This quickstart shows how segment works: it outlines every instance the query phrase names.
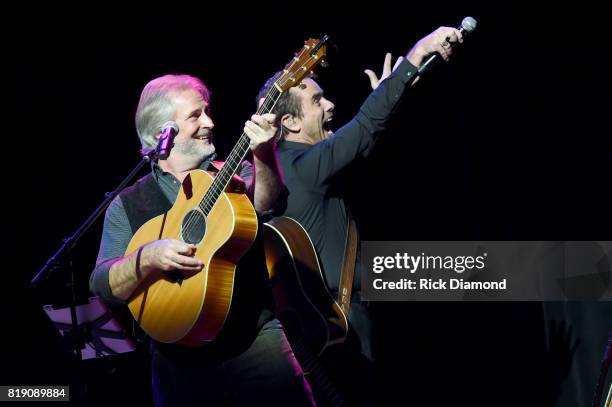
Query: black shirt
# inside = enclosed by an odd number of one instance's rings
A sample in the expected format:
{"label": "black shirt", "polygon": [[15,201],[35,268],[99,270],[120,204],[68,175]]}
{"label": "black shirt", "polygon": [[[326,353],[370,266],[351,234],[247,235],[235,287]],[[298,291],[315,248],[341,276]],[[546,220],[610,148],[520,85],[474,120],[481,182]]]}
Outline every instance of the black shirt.
{"label": "black shirt", "polygon": [[[380,132],[384,130],[391,114],[400,101],[405,90],[416,76],[416,67],[404,60],[397,69],[372,92],[361,107],[357,115],[328,139],[313,145],[288,141],[281,141],[278,146],[278,158],[283,174],[285,184],[289,191],[287,207],[283,215],[291,217],[301,223],[308,232],[316,248],[324,274],[331,291],[336,292],[338,288],[344,252],[347,229],[348,209],[343,197],[340,173],[358,157],[367,157]],[[354,290],[359,290],[360,277],[360,266],[358,261],[356,267]]]}

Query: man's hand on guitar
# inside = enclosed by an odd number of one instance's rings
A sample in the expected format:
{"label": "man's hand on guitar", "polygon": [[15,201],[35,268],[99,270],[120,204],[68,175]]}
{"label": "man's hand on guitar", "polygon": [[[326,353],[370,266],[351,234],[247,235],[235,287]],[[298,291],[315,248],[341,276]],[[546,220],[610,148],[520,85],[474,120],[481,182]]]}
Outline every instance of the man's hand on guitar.
{"label": "man's hand on guitar", "polygon": [[244,131],[250,140],[250,147],[254,155],[258,155],[265,152],[267,150],[272,149],[274,137],[276,134],[277,129],[275,122],[276,115],[269,113],[262,115],[253,115],[250,120],[245,123]]}
{"label": "man's hand on guitar", "polygon": [[180,270],[184,271],[197,272],[201,270],[203,263],[199,259],[194,257],[196,250],[196,246],[174,239],[163,239],[151,243],[144,246],[142,250],[142,267],[146,272],[165,271]]}

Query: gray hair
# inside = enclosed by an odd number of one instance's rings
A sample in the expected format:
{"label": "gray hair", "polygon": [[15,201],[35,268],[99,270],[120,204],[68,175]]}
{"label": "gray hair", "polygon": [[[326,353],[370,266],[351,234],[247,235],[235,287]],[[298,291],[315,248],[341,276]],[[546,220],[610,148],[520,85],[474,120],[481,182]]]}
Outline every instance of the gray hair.
{"label": "gray hair", "polygon": [[170,74],[152,80],[145,86],[141,94],[135,116],[135,123],[137,132],[142,147],[141,154],[157,146],[157,135],[159,134],[164,123],[174,119],[176,109],[171,100],[172,95],[182,91],[192,89],[201,94],[207,104],[210,100],[210,92],[204,83],[199,79],[193,76],[184,74],[180,75]]}

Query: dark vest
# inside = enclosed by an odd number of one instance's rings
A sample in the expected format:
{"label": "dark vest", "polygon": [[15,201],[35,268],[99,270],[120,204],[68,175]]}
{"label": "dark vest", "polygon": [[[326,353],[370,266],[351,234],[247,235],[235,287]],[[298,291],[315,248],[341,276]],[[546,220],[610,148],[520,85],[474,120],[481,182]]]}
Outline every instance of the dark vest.
{"label": "dark vest", "polygon": [[172,206],[155,180],[151,172],[131,186],[123,190],[119,195],[128,218],[133,235],[145,223],[149,220],[168,211]]}

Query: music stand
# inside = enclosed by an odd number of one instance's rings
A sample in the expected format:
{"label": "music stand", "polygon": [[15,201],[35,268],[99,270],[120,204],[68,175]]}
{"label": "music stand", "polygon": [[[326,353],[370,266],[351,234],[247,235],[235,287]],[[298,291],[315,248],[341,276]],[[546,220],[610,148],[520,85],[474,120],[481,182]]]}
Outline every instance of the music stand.
{"label": "music stand", "polygon": [[[76,315],[77,335],[79,339],[81,352],[80,359],[90,359],[134,351],[135,345],[118,322],[114,319],[110,310],[98,297],[91,297],[86,304],[76,305]],[[55,326],[65,338],[75,340],[71,338],[73,327],[70,307],[59,308],[52,305],[46,305],[42,307]]]}
{"label": "music stand", "polygon": [[[68,308],[59,313],[51,312],[55,315],[51,319],[58,324],[63,324],[57,326],[64,337],[71,340],[73,348],[73,356],[78,360],[82,359],[83,350],[86,343],[82,338],[81,331],[77,326],[76,307],[75,271],[68,256],[75,247],[80,238],[88,231],[93,224],[104,212],[110,204],[147,163],[157,160],[163,148],[168,148],[168,139],[160,136],[158,146],[146,152],[139,163],[120,184],[114,191],[107,193],[104,200],[76,231],[73,235],[63,240],[63,244],[58,250],[45,264],[32,279],[30,283],[33,287],[38,289],[52,274],[59,270],[69,270],[72,283],[70,284],[72,296]],[[92,322],[88,312],[83,311],[81,321]],[[105,341],[96,341],[96,345],[104,352]],[[50,312],[58,308],[51,306],[44,311],[51,317]],[[111,339],[108,335],[116,335],[109,332],[103,332],[107,339]],[[72,324],[72,330],[65,327],[65,323]],[[93,330],[99,330],[100,326],[96,325]],[[99,306],[93,306],[94,309],[98,308],[99,313]],[[88,305],[93,305],[90,300]],[[67,319],[69,314],[71,318]],[[57,317],[57,321],[53,318]]]}

